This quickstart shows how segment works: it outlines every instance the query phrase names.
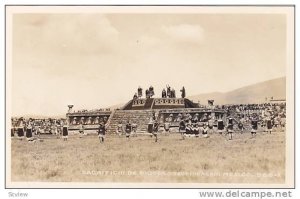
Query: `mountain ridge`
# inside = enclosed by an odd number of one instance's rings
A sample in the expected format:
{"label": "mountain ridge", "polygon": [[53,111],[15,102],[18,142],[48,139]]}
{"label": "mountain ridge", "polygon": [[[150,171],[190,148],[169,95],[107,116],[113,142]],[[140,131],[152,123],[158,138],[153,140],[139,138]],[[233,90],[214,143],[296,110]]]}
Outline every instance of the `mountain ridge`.
{"label": "mountain ridge", "polygon": [[266,102],[266,98],[269,99],[272,97],[275,99],[286,99],[286,77],[281,77],[279,78],[273,79],[246,86],[239,88],[226,92],[219,92],[205,93],[186,97],[195,102],[201,101],[199,102],[202,104],[206,103],[208,99],[214,99],[216,104],[231,104],[254,103],[261,103]]}

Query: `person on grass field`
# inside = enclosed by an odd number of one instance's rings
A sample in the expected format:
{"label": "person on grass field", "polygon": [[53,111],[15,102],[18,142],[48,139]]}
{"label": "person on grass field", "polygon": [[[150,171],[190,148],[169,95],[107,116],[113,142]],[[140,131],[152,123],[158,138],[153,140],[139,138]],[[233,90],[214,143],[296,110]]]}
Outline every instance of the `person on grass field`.
{"label": "person on grass field", "polygon": [[208,126],[209,132],[212,133],[214,132],[213,128],[214,122],[214,118],[210,115],[209,114]]}
{"label": "person on grass field", "polygon": [[232,140],[233,128],[233,118],[229,117],[227,127],[227,133],[229,136],[229,140]]}
{"label": "person on grass field", "polygon": [[123,132],[123,128],[122,121],[120,120],[117,126],[116,131],[116,133],[120,138]]}
{"label": "person on grass field", "polygon": [[186,124],[184,118],[181,118],[181,119],[179,123],[179,131],[183,140],[185,139],[186,128]]}
{"label": "person on grass field", "polygon": [[79,137],[82,138],[84,134],[84,127],[83,123],[80,124],[79,133]]}
{"label": "person on grass field", "polygon": [[133,137],[137,137],[137,122],[133,121],[132,124],[132,135]]}
{"label": "person on grass field", "polygon": [[18,126],[17,130],[17,134],[20,140],[22,140],[24,137],[24,131],[25,131],[23,118],[21,118],[20,117]]}
{"label": "person on grass field", "polygon": [[126,139],[129,140],[132,130],[132,125],[128,119],[127,122],[125,126]]}
{"label": "person on grass field", "polygon": [[240,131],[241,135],[243,133],[245,128],[244,127],[245,119],[243,115],[239,121],[238,126],[238,127]]}
{"label": "person on grass field", "polygon": [[272,121],[270,116],[269,115],[266,119],[266,129],[267,133],[270,133],[271,135],[273,127]]}
{"label": "person on grass field", "polygon": [[191,122],[191,134],[194,136],[198,137],[199,133],[199,124],[198,126],[199,116],[198,118],[199,114],[197,112],[192,119]]}
{"label": "person on grass field", "polygon": [[202,129],[202,135],[204,138],[208,138],[208,131],[209,129],[207,124],[205,123],[204,122]]}
{"label": "person on grass field", "polygon": [[172,121],[172,117],[170,116],[165,119],[164,127],[164,131],[165,135],[169,135],[170,133],[170,126]]}
{"label": "person on grass field", "polygon": [[33,140],[32,130],[33,128],[31,122],[29,122],[26,129],[26,137],[28,142],[32,142]]}
{"label": "person on grass field", "polygon": [[157,120],[155,118],[153,125],[153,133],[155,140],[156,143],[158,140],[158,134],[157,136],[158,132],[159,124]]}
{"label": "person on grass field", "polygon": [[63,136],[62,135],[63,141],[67,141],[68,139],[68,127],[67,122],[65,122],[64,121],[62,134]]}
{"label": "person on grass field", "polygon": [[224,122],[221,117],[220,117],[217,122],[217,131],[220,135],[221,134],[224,132]]}
{"label": "person on grass field", "polygon": [[251,134],[253,138],[255,135],[256,135],[258,127],[258,122],[257,118],[253,117],[252,116],[251,123]]}
{"label": "person on grass field", "polygon": [[105,135],[105,131],[106,131],[104,122],[102,120],[99,125],[98,131],[98,135],[100,143],[104,143]]}

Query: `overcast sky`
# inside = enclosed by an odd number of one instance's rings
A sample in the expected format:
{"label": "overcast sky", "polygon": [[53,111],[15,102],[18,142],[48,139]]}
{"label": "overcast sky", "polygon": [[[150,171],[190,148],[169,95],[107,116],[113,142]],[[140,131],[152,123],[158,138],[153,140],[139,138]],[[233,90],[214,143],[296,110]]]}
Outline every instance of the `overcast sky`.
{"label": "overcast sky", "polygon": [[89,109],[105,107],[129,101],[140,85],[144,90],[151,85],[155,88],[156,96],[160,96],[162,88],[167,84],[176,89],[178,95],[181,87],[185,86],[187,95],[193,95],[210,92],[224,92],[255,83],[279,77],[285,76],[286,60],[286,20],[285,15],[273,14],[109,14],[105,15],[99,14],[13,14],[12,108],[12,115],[24,115],[28,114],[45,115],[60,115],[66,113],[68,104],[73,103],[76,109]]}

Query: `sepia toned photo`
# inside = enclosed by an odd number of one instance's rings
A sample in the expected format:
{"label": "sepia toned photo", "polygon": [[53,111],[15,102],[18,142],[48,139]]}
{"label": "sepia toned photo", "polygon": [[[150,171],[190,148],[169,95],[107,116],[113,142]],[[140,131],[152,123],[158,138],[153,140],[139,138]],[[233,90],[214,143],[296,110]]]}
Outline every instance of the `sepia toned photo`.
{"label": "sepia toned photo", "polygon": [[205,188],[290,188],[294,187],[294,40],[294,7],[290,6],[6,6],[6,186],[10,188]]}

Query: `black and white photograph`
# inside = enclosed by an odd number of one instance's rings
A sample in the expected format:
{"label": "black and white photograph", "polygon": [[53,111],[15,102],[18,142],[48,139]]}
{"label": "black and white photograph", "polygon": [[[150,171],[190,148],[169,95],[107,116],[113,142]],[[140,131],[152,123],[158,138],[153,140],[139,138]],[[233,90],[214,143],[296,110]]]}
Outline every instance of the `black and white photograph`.
{"label": "black and white photograph", "polygon": [[5,10],[6,72],[6,130],[5,135],[6,147],[6,186],[10,188],[143,188],[293,188],[295,180],[295,148],[294,43],[294,6],[98,6],[24,6],[8,5]]}

